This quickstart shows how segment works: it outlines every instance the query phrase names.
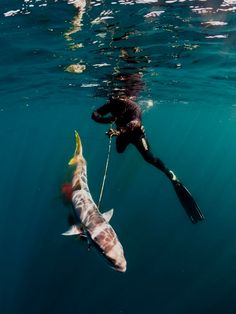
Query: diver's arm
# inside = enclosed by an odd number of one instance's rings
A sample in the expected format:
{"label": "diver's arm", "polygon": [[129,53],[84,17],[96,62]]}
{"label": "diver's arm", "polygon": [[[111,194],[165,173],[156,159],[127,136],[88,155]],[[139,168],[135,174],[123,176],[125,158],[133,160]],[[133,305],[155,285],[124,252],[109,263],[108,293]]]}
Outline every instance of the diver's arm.
{"label": "diver's arm", "polygon": [[121,128],[121,133],[124,133],[128,131],[132,131],[137,128],[140,128],[141,126],[141,121],[138,119],[133,119],[135,120],[131,120],[124,128]]}
{"label": "diver's arm", "polygon": [[105,116],[111,113],[110,106],[112,106],[108,103],[103,106],[99,108],[95,111],[92,114],[92,119],[97,122],[106,124],[114,122],[116,119],[113,115]]}
{"label": "diver's arm", "polygon": [[137,128],[140,128],[141,126],[141,121],[139,119],[135,119],[131,121],[124,127],[120,127],[116,130],[117,129],[109,129],[107,133],[106,133],[109,137],[114,136],[118,136],[124,134],[128,132],[130,132]]}

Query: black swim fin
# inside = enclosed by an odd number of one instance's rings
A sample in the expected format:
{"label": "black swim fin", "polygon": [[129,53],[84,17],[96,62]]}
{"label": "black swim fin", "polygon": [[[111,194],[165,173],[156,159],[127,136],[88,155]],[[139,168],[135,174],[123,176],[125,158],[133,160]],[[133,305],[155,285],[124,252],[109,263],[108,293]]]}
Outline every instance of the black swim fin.
{"label": "black swim fin", "polygon": [[185,210],[190,219],[193,224],[195,224],[200,221],[204,220],[204,216],[201,211],[190,192],[188,190],[180,181],[176,180],[173,180],[171,181],[174,187],[176,193],[178,197],[180,202]]}

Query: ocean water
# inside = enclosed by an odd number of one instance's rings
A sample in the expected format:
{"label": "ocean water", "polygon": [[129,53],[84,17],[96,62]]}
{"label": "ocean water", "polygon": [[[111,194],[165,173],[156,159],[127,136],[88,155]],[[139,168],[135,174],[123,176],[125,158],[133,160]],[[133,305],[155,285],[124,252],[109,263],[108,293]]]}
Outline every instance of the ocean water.
{"label": "ocean water", "polygon": [[[140,0],[90,1],[80,14],[73,4],[66,1],[47,0],[2,0],[0,20],[1,31],[0,114],[1,165],[0,188],[1,217],[0,222],[0,314],[65,314],[69,313],[136,314],[187,314],[236,313],[235,292],[236,270],[236,178],[235,174],[236,88],[236,0],[204,1],[150,1]],[[205,216],[205,222],[192,225],[179,202],[169,181],[156,169],[144,162],[134,147],[130,146],[123,154],[117,154],[113,143],[101,210],[115,209],[111,222],[123,245],[128,265],[127,273],[118,273],[108,267],[92,248],[89,252],[86,244],[60,235],[68,228],[67,216],[70,208],[63,203],[60,191],[62,184],[70,179],[71,171],[66,165],[74,150],[74,129],[80,133],[88,166],[89,185],[94,199],[98,200],[107,156],[108,140],[105,133],[109,126],[97,124],[90,118],[93,110],[106,102],[113,88],[123,88],[115,78],[117,73],[141,74],[143,87],[137,100],[143,111],[143,121],[152,150],[158,156],[173,170],[193,194]],[[77,74],[68,67],[77,64]]]}

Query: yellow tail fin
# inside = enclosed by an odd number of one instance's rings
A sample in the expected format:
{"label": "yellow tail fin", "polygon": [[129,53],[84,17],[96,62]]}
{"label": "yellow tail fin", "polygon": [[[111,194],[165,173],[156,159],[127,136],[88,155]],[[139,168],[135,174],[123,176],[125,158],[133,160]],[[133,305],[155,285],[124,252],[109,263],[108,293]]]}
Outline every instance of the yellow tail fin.
{"label": "yellow tail fin", "polygon": [[75,140],[76,144],[75,148],[74,155],[71,160],[70,160],[68,164],[71,165],[75,165],[77,162],[77,158],[75,158],[79,155],[82,155],[82,145],[80,137],[77,131],[75,129]]}

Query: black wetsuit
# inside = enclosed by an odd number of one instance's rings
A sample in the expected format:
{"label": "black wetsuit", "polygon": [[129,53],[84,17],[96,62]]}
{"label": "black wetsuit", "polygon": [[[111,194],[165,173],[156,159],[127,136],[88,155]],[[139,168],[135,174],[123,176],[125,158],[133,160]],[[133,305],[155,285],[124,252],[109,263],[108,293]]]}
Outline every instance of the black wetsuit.
{"label": "black wetsuit", "polygon": [[141,120],[141,110],[137,104],[129,98],[125,97],[111,98],[108,103],[93,112],[92,117],[96,122],[105,123],[110,123],[115,122],[119,133],[113,133],[117,135],[116,144],[117,151],[121,153],[125,150],[128,144],[133,144],[138,150],[146,161],[160,170],[169,178],[172,183],[176,193],[187,214],[192,222],[195,223],[204,219],[204,217],[200,209],[189,191],[177,178],[173,171],[170,171],[159,158],[153,156],[150,149]]}
{"label": "black wetsuit", "polygon": [[142,125],[141,109],[136,103],[128,98],[111,98],[108,103],[99,108],[93,112],[92,117],[96,122],[103,123],[109,123],[116,122],[117,129],[120,133],[116,140],[116,147],[118,152],[121,153],[125,150],[128,144],[133,144],[138,150],[146,161],[162,171],[171,179],[172,175],[169,170],[159,158],[154,157],[150,150],[150,146],[149,145],[146,137],[144,128]]}

